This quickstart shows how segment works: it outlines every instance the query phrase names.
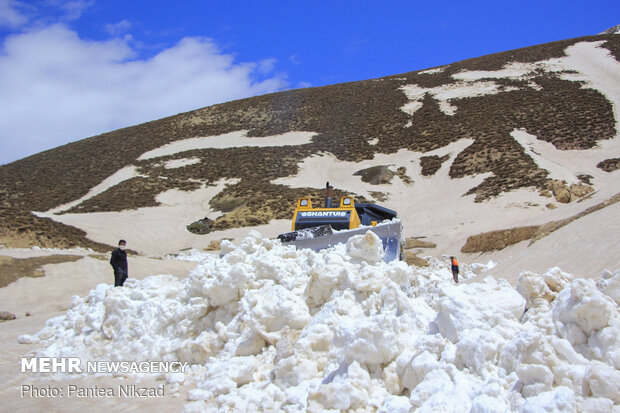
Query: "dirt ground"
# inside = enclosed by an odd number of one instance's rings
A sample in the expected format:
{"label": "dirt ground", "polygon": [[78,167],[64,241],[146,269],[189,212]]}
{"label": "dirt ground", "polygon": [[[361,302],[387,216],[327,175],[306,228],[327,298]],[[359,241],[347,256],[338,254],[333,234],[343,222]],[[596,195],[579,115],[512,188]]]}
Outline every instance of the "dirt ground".
{"label": "dirt ground", "polygon": [[55,264],[65,262],[73,262],[82,258],[81,256],[71,255],[50,255],[50,256],[26,258],[16,258],[4,256],[0,256],[0,288],[6,286],[22,277],[43,277],[44,273],[41,267],[47,264]]}
{"label": "dirt ground", "polygon": [[[181,411],[187,402],[187,389],[166,384],[161,380],[148,379],[78,376],[63,380],[55,380],[30,373],[22,373],[20,359],[31,352],[44,347],[44,344],[18,344],[18,336],[25,334],[32,335],[41,330],[49,318],[64,314],[70,303],[73,295],[85,295],[99,283],[113,283],[113,275],[106,255],[66,255],[56,254],[31,257],[26,256],[45,254],[45,251],[30,251],[16,250],[11,254],[22,258],[6,256],[12,251],[3,250],[0,259],[4,262],[14,263],[8,268],[25,268],[43,273],[37,277],[21,277],[0,289],[0,310],[13,312],[18,319],[0,322],[0,381],[4,384],[0,388],[0,406],[2,411],[37,412],[80,412],[92,410],[95,405],[97,410],[145,411],[159,409],[166,411]],[[156,259],[138,256],[129,257],[130,276],[141,279],[151,274],[171,274],[183,279],[197,263],[171,259]],[[155,388],[163,387],[163,397],[120,396],[119,385],[135,385],[140,387]],[[87,391],[97,388],[113,392],[114,397],[79,397],[80,391]],[[53,398],[52,392],[59,395]]]}

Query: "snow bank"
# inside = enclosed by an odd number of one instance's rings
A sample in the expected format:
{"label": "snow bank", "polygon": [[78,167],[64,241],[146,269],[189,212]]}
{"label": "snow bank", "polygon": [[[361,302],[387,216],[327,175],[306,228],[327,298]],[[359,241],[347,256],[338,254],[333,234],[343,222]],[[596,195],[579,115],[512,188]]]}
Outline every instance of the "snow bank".
{"label": "snow bank", "polygon": [[[573,277],[555,268],[542,275],[523,273],[517,290],[502,280],[489,278],[477,283],[454,284],[446,264],[434,259],[428,268],[412,268],[401,262],[382,263],[378,239],[372,232],[326,251],[298,250],[252,232],[237,247],[225,240],[221,245],[222,258],[205,254],[196,268],[182,281],[167,275],[152,276],[141,281],[130,279],[122,289],[101,284],[86,297],[75,297],[66,315],[52,319],[36,336],[21,336],[21,342],[45,341],[47,346],[39,355],[80,357],[84,360],[181,361],[192,363],[191,371],[163,376],[172,392],[180,382],[193,385],[185,411],[305,411],[348,410],[394,412],[462,411],[467,412],[618,411],[620,400],[620,319],[618,308],[620,273],[606,272],[598,283]],[[465,265],[463,279],[475,274]]]}

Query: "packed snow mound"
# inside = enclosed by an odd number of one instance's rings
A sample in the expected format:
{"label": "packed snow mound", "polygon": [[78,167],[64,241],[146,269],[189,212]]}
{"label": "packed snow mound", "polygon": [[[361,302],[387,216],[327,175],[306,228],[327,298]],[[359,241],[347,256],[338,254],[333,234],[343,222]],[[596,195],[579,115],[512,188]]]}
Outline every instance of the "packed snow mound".
{"label": "packed snow mound", "polygon": [[[121,289],[101,284],[86,297],[75,297],[66,315],[52,319],[37,336],[21,336],[21,342],[44,341],[48,346],[38,354],[55,357],[79,357],[83,360],[178,361],[191,363],[191,371],[161,376],[171,391],[180,383],[193,384],[185,411],[295,411],[468,412],[616,411],[620,410],[620,317],[618,308],[620,272],[606,272],[599,282],[577,279],[555,268],[542,275],[522,273],[518,289],[489,277],[480,282],[454,284],[448,263],[432,259],[428,268],[414,268],[402,262],[383,263],[378,247],[382,242],[371,232],[325,251],[298,250],[252,232],[238,246],[223,241],[221,258],[204,254],[188,278],[181,281],[169,275],[152,276],[140,281],[129,279]],[[463,279],[471,278],[482,265],[462,266]]]}

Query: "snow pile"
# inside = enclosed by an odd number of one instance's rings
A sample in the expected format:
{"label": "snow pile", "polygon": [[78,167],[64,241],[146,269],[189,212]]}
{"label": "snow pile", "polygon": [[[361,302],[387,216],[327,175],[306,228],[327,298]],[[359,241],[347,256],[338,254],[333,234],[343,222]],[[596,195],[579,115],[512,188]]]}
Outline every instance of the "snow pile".
{"label": "snow pile", "polygon": [[203,251],[193,248],[191,248],[180,252],[180,253],[176,254],[169,254],[165,255],[165,259],[175,259],[183,261],[194,262],[202,262],[206,260],[208,255],[213,255],[217,254],[216,252],[206,253]]}
{"label": "snow pile", "polygon": [[[173,390],[177,383],[193,384],[185,411],[310,411],[343,410],[405,412],[463,411],[467,412],[618,411],[620,400],[620,271],[605,274],[599,282],[577,279],[554,268],[542,276],[523,272],[517,291],[506,282],[487,278],[481,282],[454,284],[447,264],[432,259],[428,268],[413,268],[402,262],[382,263],[380,241],[372,232],[326,251],[297,250],[252,232],[238,247],[223,241],[221,259],[208,254],[183,282],[165,274],[138,281],[129,279],[124,289],[100,285],[85,298],[75,297],[67,315],[50,320],[37,337],[22,337],[23,341],[45,339],[49,346],[39,355],[80,357],[84,360],[167,360],[193,363],[191,371],[163,376]],[[470,269],[464,268],[464,278],[474,276]]]}

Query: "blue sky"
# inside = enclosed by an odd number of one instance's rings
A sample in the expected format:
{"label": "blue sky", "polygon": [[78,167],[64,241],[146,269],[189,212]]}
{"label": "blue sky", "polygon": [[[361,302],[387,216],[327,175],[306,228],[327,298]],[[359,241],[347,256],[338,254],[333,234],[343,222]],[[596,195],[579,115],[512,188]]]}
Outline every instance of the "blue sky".
{"label": "blue sky", "polygon": [[0,165],[82,138],[123,127],[230,100],[288,89],[331,84],[373,78],[432,67],[483,55],[552,41],[594,34],[620,23],[620,1],[454,1],[432,2],[410,1],[272,1],[42,0],[0,0]]}

